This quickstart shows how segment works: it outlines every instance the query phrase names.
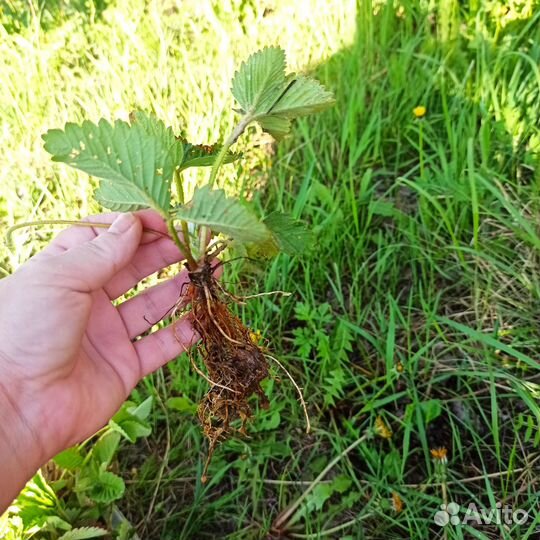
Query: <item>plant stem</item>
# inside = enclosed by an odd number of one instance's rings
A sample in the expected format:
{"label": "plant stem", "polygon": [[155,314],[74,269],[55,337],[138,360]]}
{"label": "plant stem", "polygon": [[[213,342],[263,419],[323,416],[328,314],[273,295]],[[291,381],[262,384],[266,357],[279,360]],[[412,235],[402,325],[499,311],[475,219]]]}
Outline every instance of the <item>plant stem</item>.
{"label": "plant stem", "polygon": [[187,242],[181,240],[175,227],[173,218],[168,218],[167,223],[168,229],[173,240],[179,248],[185,257],[187,261],[189,269],[193,270],[197,269],[198,265],[192,254],[189,244],[189,236]]}
{"label": "plant stem", "polygon": [[[43,220],[29,221],[16,224],[7,229],[6,236],[6,242],[11,245],[13,234],[16,230],[24,228],[46,225],[67,225],[97,228],[104,228],[108,229],[111,225],[111,222],[101,222],[87,221],[73,220],[55,219],[53,220]],[[150,228],[143,228],[143,232],[155,234],[159,236],[167,237],[167,234]]]}
{"label": "plant stem", "polygon": [[254,118],[251,114],[247,113],[235,127],[229,136],[225,141],[213,164],[208,184],[211,189],[216,179],[218,171],[222,164],[231,145],[235,143],[247,126]]}
{"label": "plant stem", "polygon": [[65,220],[59,219],[57,220],[47,220],[29,221],[13,225],[6,231],[6,240],[9,245],[12,241],[13,233],[17,230],[23,228],[45,225],[66,225],[83,226],[101,228],[110,228],[111,223],[88,222],[84,222],[76,220]]}
{"label": "plant stem", "polygon": [[[67,220],[59,219],[57,220],[49,220],[29,221],[13,225],[7,231],[6,236],[6,240],[9,245],[12,241],[13,234],[17,229],[46,225],[69,225],[76,226],[108,229],[112,223],[71,220]],[[171,237],[182,252],[186,258],[190,267],[197,268],[196,262],[189,247],[188,243],[182,241],[178,235],[172,219],[167,219],[167,226]],[[144,228],[143,231],[149,233],[153,233],[160,236],[167,237],[163,232],[148,228]],[[186,222],[182,221],[182,229],[184,238],[189,238],[189,233]]]}
{"label": "plant stem", "polygon": [[[181,241],[174,226],[168,223],[169,228],[174,241],[186,256],[190,268],[193,264],[195,269],[197,266],[190,247],[188,224],[185,220],[180,220],[180,223],[184,242]],[[183,187],[181,181],[181,175],[179,170],[177,169],[174,174],[174,179],[176,186],[178,201],[182,206],[185,202],[185,197]]]}
{"label": "plant stem", "polygon": [[174,174],[174,178],[176,186],[177,192],[177,196],[180,204],[184,204],[185,200],[184,193],[181,181],[180,171],[177,169]]}
{"label": "plant stem", "polygon": [[424,165],[423,144],[423,124],[422,119],[420,119],[419,134],[419,149],[420,171],[420,176],[423,180],[424,178]]}
{"label": "plant stem", "polygon": [[[253,120],[253,116],[249,113],[246,114],[235,127],[229,136],[225,141],[212,166],[208,185],[211,189],[217,177],[217,174],[224,161],[230,146],[234,144],[241,135],[248,125]],[[199,243],[199,249],[201,256],[205,253],[206,245],[206,240],[208,232],[208,228],[204,226],[200,228]]]}
{"label": "plant stem", "polygon": [[351,520],[331,528],[327,529],[322,529],[320,532],[312,534],[306,534],[296,533],[292,532],[288,533],[291,538],[296,538],[306,540],[315,540],[321,538],[319,537],[334,535],[335,533],[345,529],[346,528],[356,524],[362,520],[366,519],[373,516],[375,514],[367,513],[363,515]]}
{"label": "plant stem", "polygon": [[187,222],[185,220],[181,220],[180,222],[182,231],[183,238],[188,240],[186,243],[189,243],[189,240],[190,235]]}

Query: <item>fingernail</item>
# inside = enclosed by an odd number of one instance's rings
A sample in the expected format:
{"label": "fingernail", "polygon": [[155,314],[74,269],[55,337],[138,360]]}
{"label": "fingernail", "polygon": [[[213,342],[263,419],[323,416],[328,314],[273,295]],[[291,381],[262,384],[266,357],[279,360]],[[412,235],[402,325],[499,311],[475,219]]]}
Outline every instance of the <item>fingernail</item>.
{"label": "fingernail", "polygon": [[135,216],[131,213],[121,213],[113,222],[109,228],[109,232],[120,234],[125,232],[133,226],[135,222]]}

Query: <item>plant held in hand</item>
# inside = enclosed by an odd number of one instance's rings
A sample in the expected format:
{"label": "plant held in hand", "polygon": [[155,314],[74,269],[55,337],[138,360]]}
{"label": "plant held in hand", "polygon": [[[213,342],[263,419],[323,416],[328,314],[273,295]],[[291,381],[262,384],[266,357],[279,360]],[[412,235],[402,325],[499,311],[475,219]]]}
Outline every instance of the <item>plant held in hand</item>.
{"label": "plant held in hand", "polygon": [[[194,145],[179,137],[161,121],[143,112],[132,113],[129,123],[119,120],[111,124],[102,118],[97,125],[86,120],[80,125],[68,123],[63,130],[53,129],[44,134],[45,148],[56,161],[63,162],[101,179],[94,197],[106,208],[116,211],[132,211],[149,207],[159,212],[167,224],[171,236],[185,256],[190,282],[178,304],[190,309],[194,327],[201,336],[200,351],[212,386],[199,406],[199,417],[210,443],[209,457],[218,442],[231,433],[231,421],[241,419],[242,431],[251,414],[249,399],[255,393],[264,405],[267,401],[260,384],[268,374],[267,356],[252,338],[249,329],[230,311],[229,304],[237,299],[223,288],[215,278],[211,261],[231,241],[257,247],[258,252],[270,256],[282,251],[295,254],[309,242],[309,233],[288,215],[276,212],[260,219],[246,201],[229,197],[215,185],[220,167],[240,157],[229,149],[253,121],[279,140],[289,132],[292,119],[326,109],[334,103],[333,96],[316,81],[303,75],[286,74],[285,53],[280,48],[270,47],[253,54],[237,71],[232,82],[232,92],[239,105],[240,120],[222,146]],[[208,184],[196,189],[192,199],[186,203],[181,173],[188,167],[212,166]],[[221,239],[209,246],[210,232]],[[172,199],[173,183],[177,199]]]}

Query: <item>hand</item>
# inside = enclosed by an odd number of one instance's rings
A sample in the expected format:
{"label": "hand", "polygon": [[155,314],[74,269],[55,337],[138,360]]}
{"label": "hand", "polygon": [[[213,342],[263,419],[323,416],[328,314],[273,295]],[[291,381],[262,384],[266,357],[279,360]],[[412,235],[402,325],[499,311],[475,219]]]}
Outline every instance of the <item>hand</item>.
{"label": "hand", "polygon": [[[88,221],[113,222],[110,228],[73,227],[61,233],[48,247],[25,264],[11,276],[0,281],[0,487],[0,512],[42,464],[62,450],[91,436],[111,418],[141,378],[157,369],[192,345],[196,338],[188,320],[182,320],[137,340],[154,322],[162,318],[178,299],[188,275],[184,272],[115,306],[112,301],[131,289],[145,276],[184,258],[167,234],[166,226],[159,215],[149,210],[132,214],[92,216]],[[159,231],[166,234],[143,233],[143,228]]]}

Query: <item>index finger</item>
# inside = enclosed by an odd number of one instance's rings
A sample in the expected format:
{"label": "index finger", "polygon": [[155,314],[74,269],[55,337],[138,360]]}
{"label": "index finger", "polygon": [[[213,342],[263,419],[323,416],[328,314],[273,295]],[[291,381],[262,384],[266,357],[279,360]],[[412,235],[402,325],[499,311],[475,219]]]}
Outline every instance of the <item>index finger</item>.
{"label": "index finger", "polygon": [[[140,281],[153,273],[185,259],[183,254],[168,234],[166,225],[163,219],[157,212],[150,210],[144,210],[133,213],[142,223],[147,232],[142,235],[140,244],[131,261],[123,268],[105,285],[104,289],[111,300],[115,299],[130,290]],[[107,231],[107,227],[74,226],[60,233],[42,252],[35,256],[34,260],[38,261],[48,257],[53,257],[94,239]],[[87,222],[106,223],[112,223],[119,213],[110,213],[90,216],[84,220]]]}
{"label": "index finger", "polygon": [[[107,231],[107,227],[95,226],[80,226],[74,225],[63,231],[56,236],[49,245],[40,252],[39,257],[59,254],[78,245],[88,242]],[[147,244],[165,238],[170,238],[167,230],[167,226],[161,216],[155,210],[142,210],[133,213],[141,222],[144,229],[141,244]],[[80,221],[87,223],[111,224],[120,213],[118,212],[113,212],[88,216]]]}

